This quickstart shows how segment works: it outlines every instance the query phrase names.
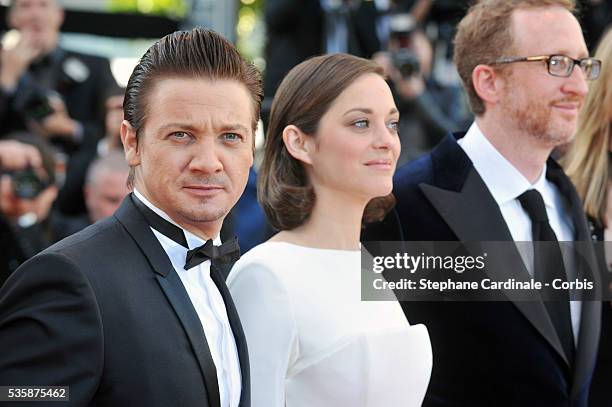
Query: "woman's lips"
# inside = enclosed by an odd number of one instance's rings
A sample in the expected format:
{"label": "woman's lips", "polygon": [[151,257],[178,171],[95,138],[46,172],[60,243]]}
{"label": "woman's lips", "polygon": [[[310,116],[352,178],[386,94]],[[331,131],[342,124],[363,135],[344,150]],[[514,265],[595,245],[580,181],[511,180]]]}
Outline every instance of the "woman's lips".
{"label": "woman's lips", "polygon": [[391,169],[392,167],[392,160],[388,159],[374,159],[376,160],[371,160],[366,162],[365,165],[371,168],[385,170]]}

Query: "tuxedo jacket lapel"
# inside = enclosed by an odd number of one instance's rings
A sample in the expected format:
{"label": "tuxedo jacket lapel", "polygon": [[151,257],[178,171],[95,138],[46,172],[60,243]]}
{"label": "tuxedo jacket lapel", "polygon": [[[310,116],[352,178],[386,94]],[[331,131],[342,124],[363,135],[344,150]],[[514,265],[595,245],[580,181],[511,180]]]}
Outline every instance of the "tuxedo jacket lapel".
{"label": "tuxedo jacket lapel", "polygon": [[180,321],[191,344],[203,376],[208,396],[209,407],[220,407],[220,399],[216,368],[199,318],[179,277],[159,242],[155,237],[145,219],[138,210],[132,201],[131,194],[125,198],[115,215],[119,221],[126,229],[143,252],[156,275],[155,276],[161,288]]}
{"label": "tuxedo jacket lapel", "polygon": [[155,275],[167,298],[181,322],[190,341],[199,364],[203,375],[207,391],[209,406],[220,406],[220,399],[216,368],[199,318],[177,273],[173,269],[167,276]]}
{"label": "tuxedo jacket lapel", "polygon": [[[571,182],[560,167],[552,158],[547,161],[547,179],[554,183],[568,202],[572,217],[576,238],[585,247],[575,252],[583,255],[583,261],[577,264],[580,273],[595,282],[595,287],[601,287],[598,265],[595,254],[593,250],[586,250],[591,241],[590,231],[583,210],[582,202]],[[577,346],[576,359],[572,396],[576,395],[580,392],[582,383],[588,380],[592,372],[593,365],[596,355],[600,333],[601,307],[601,301],[582,301],[581,320]]]}
{"label": "tuxedo jacket lapel", "polygon": [[[432,185],[422,183],[419,187],[425,196],[452,230],[460,241],[469,242],[482,242],[491,258],[496,258],[495,267],[486,268],[487,273],[493,280],[502,281],[513,278],[519,281],[527,281],[531,278],[515,245],[485,244],[489,242],[509,242],[513,239],[499,208],[493,197],[467,156],[453,138],[447,138],[432,154],[436,182]],[[519,300],[512,302],[516,307],[532,325],[549,343],[569,365],[560,341],[539,294],[535,292],[531,301]]]}

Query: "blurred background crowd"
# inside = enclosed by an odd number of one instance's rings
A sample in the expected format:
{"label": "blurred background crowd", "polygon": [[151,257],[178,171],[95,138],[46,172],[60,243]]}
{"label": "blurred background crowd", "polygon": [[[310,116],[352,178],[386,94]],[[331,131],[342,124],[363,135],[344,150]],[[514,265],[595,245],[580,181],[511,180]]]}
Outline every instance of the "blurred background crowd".
{"label": "blurred background crowd", "polygon": [[[122,118],[123,89],[138,57],[157,39],[173,31],[201,25],[213,28],[237,44],[242,53],[254,62],[264,73],[265,99],[256,147],[260,148],[273,96],[281,80],[290,69],[309,57],[326,53],[345,52],[374,60],[383,66],[401,114],[400,135],[402,150],[398,165],[404,164],[433,148],[448,132],[466,131],[472,120],[458,75],[452,63],[452,41],[456,25],[471,2],[466,0],[105,0],[13,0],[0,2],[0,29],[2,33],[0,66],[0,283],[25,260],[51,244],[114,212],[128,191],[125,182],[129,169],[123,157],[119,129]],[[221,236],[238,235],[243,252],[265,240],[272,233],[256,200],[256,163],[244,195],[225,222]],[[598,42],[612,22],[612,0],[582,0],[579,14],[587,43],[593,53]],[[599,80],[612,81],[612,76],[604,76]],[[609,81],[602,88],[612,87]]]}

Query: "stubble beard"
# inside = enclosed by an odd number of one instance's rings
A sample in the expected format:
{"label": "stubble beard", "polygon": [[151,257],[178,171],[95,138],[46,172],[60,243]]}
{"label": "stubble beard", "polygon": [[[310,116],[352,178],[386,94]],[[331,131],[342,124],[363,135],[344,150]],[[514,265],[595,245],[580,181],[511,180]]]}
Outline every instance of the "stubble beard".
{"label": "stubble beard", "polygon": [[183,208],[179,211],[177,211],[182,217],[188,221],[193,224],[204,223],[209,223],[219,221],[223,221],[229,210],[225,208],[209,208],[207,203],[203,203],[194,208]]}
{"label": "stubble beard", "polygon": [[552,104],[530,100],[528,101],[516,101],[511,105],[506,105],[504,108],[505,115],[514,125],[517,130],[535,140],[543,146],[553,148],[567,143],[573,140],[576,123],[572,125],[559,122],[560,118],[554,121]]}

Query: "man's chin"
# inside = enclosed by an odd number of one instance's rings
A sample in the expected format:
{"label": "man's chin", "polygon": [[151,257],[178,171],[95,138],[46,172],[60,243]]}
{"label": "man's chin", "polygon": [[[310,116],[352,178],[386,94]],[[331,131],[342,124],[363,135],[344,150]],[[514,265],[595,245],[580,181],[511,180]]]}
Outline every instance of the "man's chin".
{"label": "man's chin", "polygon": [[547,142],[548,140],[550,148],[555,148],[566,144],[572,142],[575,137],[575,132],[569,132],[566,130],[562,131],[550,132],[546,137]]}
{"label": "man's chin", "polygon": [[190,209],[179,212],[181,216],[190,223],[195,224],[200,224],[222,222],[226,216],[229,211],[222,208],[203,208],[194,210],[190,208]]}

